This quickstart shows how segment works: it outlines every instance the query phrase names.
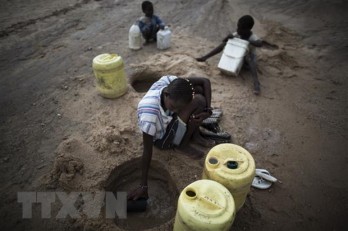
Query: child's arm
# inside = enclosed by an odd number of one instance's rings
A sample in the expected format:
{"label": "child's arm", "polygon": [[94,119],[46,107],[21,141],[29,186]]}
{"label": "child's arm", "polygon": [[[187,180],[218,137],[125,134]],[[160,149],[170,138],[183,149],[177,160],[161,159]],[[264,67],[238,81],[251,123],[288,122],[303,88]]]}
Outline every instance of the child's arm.
{"label": "child's arm", "polygon": [[229,39],[233,39],[234,38],[233,34],[229,33],[231,34],[229,34],[224,38],[222,42],[225,43],[227,43]]}
{"label": "child's arm", "polygon": [[165,28],[165,24],[164,23],[158,16],[154,15],[156,23],[156,25],[158,25],[160,29],[164,29]]}
{"label": "child's arm", "polygon": [[142,174],[141,185],[145,185],[146,186],[148,185],[147,180],[148,172],[150,164],[152,158],[153,146],[153,136],[150,135],[144,132],[143,133],[143,148],[142,167]]}
{"label": "child's arm", "polygon": [[256,41],[249,40],[249,43],[254,46],[257,47],[261,47],[263,45],[263,41],[261,40],[254,40]]}
{"label": "child's arm", "polygon": [[278,49],[280,47],[276,46],[278,45],[272,44],[264,40],[262,42],[262,46],[263,46],[274,49]]}
{"label": "child's arm", "polygon": [[266,41],[262,40],[258,40],[254,41],[249,41],[250,44],[256,47],[264,47],[262,46],[275,49],[278,49],[278,46],[274,44],[272,44]]}
{"label": "child's arm", "polygon": [[193,85],[195,88],[200,87],[202,92],[197,92],[205,97],[206,101],[206,108],[210,108],[211,106],[211,83],[209,79],[208,78],[200,77],[191,77],[187,78]]}
{"label": "child's arm", "polygon": [[136,200],[139,198],[143,197],[148,198],[148,181],[147,183],[148,177],[148,173],[152,157],[153,149],[153,136],[150,135],[144,132],[143,133],[143,146],[142,167],[142,172],[141,183],[139,187],[128,194],[127,199],[130,200]]}
{"label": "child's arm", "polygon": [[228,34],[222,41],[222,43],[211,51],[205,55],[201,57],[195,59],[199,62],[203,62],[207,60],[209,58],[221,52],[224,48],[228,40],[234,38],[233,34]]}
{"label": "child's arm", "polygon": [[138,19],[138,25],[141,32],[142,32],[149,29],[150,28],[148,24],[148,23],[145,22],[146,18],[144,17],[142,17],[142,19],[141,17],[139,21]]}
{"label": "child's arm", "polygon": [[[187,123],[188,127],[188,129],[194,129],[202,123],[204,119],[208,118],[212,114],[211,101],[211,84],[209,79],[208,78],[200,77],[188,77],[190,78],[186,78],[191,82],[195,89],[195,93],[196,95],[202,97],[203,95],[204,99],[205,105],[201,105],[199,110],[192,111],[189,119]],[[192,132],[187,133],[192,135],[193,130],[189,130]],[[185,140],[189,139],[191,136],[189,137],[185,137]]]}
{"label": "child's arm", "polygon": [[207,60],[209,58],[221,52],[221,50],[222,52],[226,44],[226,42],[222,42],[219,46],[215,48],[211,51],[205,55],[201,57],[195,59],[199,62],[203,62]]}
{"label": "child's arm", "polygon": [[249,43],[254,46],[256,47],[260,47],[264,46],[270,48],[278,49],[278,46],[274,44],[272,44],[264,40],[260,39],[255,39],[257,40],[249,40]]}

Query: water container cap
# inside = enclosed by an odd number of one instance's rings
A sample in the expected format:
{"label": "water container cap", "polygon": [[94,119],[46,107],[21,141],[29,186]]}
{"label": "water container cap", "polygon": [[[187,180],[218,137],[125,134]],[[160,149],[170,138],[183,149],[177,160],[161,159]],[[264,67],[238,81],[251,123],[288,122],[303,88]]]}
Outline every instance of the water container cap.
{"label": "water container cap", "polygon": [[120,62],[122,60],[121,56],[117,55],[118,54],[114,54],[104,53],[106,54],[101,54],[97,56],[93,59],[93,63],[99,64],[101,65],[105,65],[112,64],[116,62]]}
{"label": "water container cap", "polygon": [[214,157],[210,157],[208,161],[210,163],[208,164],[214,165],[218,165],[219,163],[218,159]]}

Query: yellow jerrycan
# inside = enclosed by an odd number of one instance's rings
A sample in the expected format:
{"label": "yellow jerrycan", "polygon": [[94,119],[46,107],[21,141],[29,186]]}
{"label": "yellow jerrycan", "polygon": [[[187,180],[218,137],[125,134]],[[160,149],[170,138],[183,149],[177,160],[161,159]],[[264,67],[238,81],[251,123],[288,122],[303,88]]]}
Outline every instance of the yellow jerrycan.
{"label": "yellow jerrycan", "polygon": [[216,181],[208,180],[198,180],[187,186],[181,193],[179,197],[174,226],[174,231],[199,231],[203,230],[210,231],[222,231],[229,230],[235,218],[235,204],[232,196],[228,189]]}
{"label": "yellow jerrycan", "polygon": [[229,143],[220,144],[212,148],[207,155],[204,166],[203,175],[202,179],[210,179],[218,182],[225,186],[229,190],[233,196],[235,202],[235,206],[237,211],[244,205],[246,198],[247,194],[249,193],[252,182],[255,176],[255,162],[253,158],[249,152],[243,148],[237,145]]}
{"label": "yellow jerrycan", "polygon": [[93,71],[96,78],[96,87],[100,95],[106,98],[117,98],[121,96],[127,92],[127,84],[126,75],[124,69],[124,64],[121,56],[114,54],[109,54],[101,54],[97,56],[93,59]]}

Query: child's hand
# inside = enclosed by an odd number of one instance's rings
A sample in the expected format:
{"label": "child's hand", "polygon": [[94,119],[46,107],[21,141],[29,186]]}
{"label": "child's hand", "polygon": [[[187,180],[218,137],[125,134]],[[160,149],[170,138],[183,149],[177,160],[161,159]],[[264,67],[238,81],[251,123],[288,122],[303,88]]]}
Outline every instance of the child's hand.
{"label": "child's hand", "polygon": [[193,124],[200,125],[202,123],[204,119],[208,118],[211,114],[208,112],[203,112],[196,114],[192,114],[189,121],[193,123]]}
{"label": "child's hand", "polygon": [[205,62],[207,60],[203,57],[200,57],[195,59],[199,62]]}
{"label": "child's hand", "polygon": [[266,41],[262,41],[262,46],[264,47],[272,50],[279,49],[278,45],[272,44]]}
{"label": "child's hand", "polygon": [[148,188],[143,186],[141,186],[128,193],[127,198],[127,200],[137,200],[139,198],[146,198],[147,200],[148,196]]}

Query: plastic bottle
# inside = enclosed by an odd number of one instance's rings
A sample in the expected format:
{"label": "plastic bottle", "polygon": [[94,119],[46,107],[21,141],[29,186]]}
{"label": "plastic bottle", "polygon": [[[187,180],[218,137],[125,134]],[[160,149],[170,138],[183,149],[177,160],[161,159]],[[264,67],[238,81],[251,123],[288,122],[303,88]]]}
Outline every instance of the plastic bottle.
{"label": "plastic bottle", "polygon": [[138,50],[142,48],[142,37],[140,29],[138,25],[136,24],[134,24],[130,27],[129,32],[129,48],[134,50]]}
{"label": "plastic bottle", "polygon": [[162,50],[170,48],[171,38],[171,32],[167,26],[162,30],[159,30],[157,33],[157,48]]}

